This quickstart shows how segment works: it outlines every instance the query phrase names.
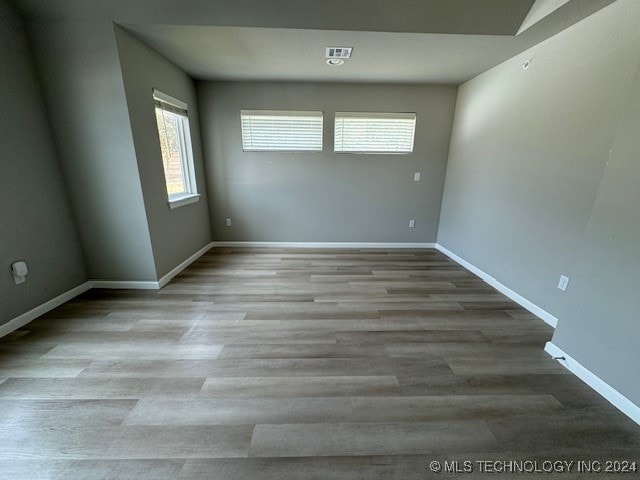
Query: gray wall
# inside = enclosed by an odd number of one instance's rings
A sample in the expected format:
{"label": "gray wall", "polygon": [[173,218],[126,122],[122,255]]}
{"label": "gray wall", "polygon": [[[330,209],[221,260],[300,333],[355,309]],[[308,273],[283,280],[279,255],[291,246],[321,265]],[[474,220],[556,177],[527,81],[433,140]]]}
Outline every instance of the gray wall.
{"label": "gray wall", "polygon": [[[438,242],[560,319],[555,339],[559,346],[616,388],[640,402],[637,376],[631,372],[640,363],[637,295],[639,246],[637,232],[637,177],[623,178],[637,171],[637,147],[628,136],[637,135],[637,112],[631,108],[615,134],[629,100],[632,83],[640,55],[640,4],[635,0],[620,0],[547,41],[460,86],[449,159]],[[555,288],[561,273],[572,277],[566,294]],[[519,64],[530,57],[532,65],[525,72]]]}
{"label": "gray wall", "polygon": [[[82,283],[87,279],[82,252],[46,116],[29,49],[21,22],[4,0],[0,0],[0,88],[3,104],[0,110],[0,143],[2,147],[0,167],[0,325]],[[18,285],[14,283],[10,265],[17,260],[26,260],[30,271],[25,283]]]}
{"label": "gray wall", "polygon": [[[160,278],[212,240],[206,191],[196,91],[194,81],[180,69],[117,25],[115,29],[134,144],[157,274]],[[198,191],[201,195],[199,202],[174,209],[169,208],[152,92],[153,87],[182,100],[188,104],[196,180]]]}
{"label": "gray wall", "polygon": [[125,280],[157,280],[137,165],[113,26],[112,22],[76,23],[35,21],[30,24],[30,34],[61,161],[78,224],[90,278],[98,279]]}
{"label": "gray wall", "polygon": [[[457,87],[441,86],[278,83],[199,82],[198,87],[204,152],[214,239],[232,241],[434,242],[436,238]],[[324,153],[278,153],[241,151],[240,109],[309,110],[324,110]],[[417,112],[417,123],[414,153],[410,155],[362,155],[333,153],[333,124],[335,111],[364,111]],[[422,182],[413,182],[413,173],[422,171]],[[415,229],[408,228],[409,219],[416,219]],[[226,217],[232,218],[233,227],[225,227]]]}
{"label": "gray wall", "polygon": [[[579,253],[573,284],[567,293],[567,304],[561,313],[561,321],[552,339],[555,344],[570,354],[590,370],[640,406],[640,293],[640,76],[640,69],[637,69],[633,89],[627,95],[625,111],[618,128]],[[636,15],[636,26],[640,20]]]}

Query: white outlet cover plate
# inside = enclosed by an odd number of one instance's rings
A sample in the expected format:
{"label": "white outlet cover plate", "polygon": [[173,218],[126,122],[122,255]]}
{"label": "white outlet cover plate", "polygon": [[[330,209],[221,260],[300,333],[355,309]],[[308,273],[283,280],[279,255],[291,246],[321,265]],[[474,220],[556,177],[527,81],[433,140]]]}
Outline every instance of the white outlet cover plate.
{"label": "white outlet cover plate", "polygon": [[417,182],[421,180],[421,172],[415,172],[414,175],[414,181]]}
{"label": "white outlet cover plate", "polygon": [[561,275],[560,278],[558,285],[558,289],[563,290],[561,291],[566,291],[569,281],[569,277],[565,276],[566,275]]}

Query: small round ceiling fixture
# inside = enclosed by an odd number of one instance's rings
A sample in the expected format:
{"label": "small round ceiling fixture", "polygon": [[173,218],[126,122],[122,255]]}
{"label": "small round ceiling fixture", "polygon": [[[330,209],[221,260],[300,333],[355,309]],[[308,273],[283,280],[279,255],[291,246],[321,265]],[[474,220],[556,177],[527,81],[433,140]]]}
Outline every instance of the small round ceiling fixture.
{"label": "small round ceiling fixture", "polygon": [[331,66],[339,66],[344,64],[346,62],[342,59],[328,59],[326,63]]}

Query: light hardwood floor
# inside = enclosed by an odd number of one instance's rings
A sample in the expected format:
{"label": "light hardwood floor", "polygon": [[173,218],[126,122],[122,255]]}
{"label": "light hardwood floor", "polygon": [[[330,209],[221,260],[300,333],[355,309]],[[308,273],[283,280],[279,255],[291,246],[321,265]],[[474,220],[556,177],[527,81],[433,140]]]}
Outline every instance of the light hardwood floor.
{"label": "light hardwood floor", "polygon": [[552,329],[435,250],[302,250],[226,248],[211,250],[161,291],[91,291],[0,340],[0,478],[23,480],[50,479],[155,479],[367,479],[486,478],[494,475],[430,473],[430,461],[471,460],[640,459],[640,429],[542,351]]}

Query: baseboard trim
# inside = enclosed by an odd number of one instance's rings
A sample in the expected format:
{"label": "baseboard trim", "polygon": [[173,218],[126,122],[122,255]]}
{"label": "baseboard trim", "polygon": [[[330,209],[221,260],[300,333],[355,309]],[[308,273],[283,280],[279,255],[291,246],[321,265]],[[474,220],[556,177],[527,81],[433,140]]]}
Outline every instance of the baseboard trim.
{"label": "baseboard trim", "polygon": [[482,270],[478,268],[452,252],[440,244],[436,244],[436,248],[457,263],[481,278],[490,285],[503,294],[521,306],[540,318],[546,323],[554,328],[556,327],[558,320],[557,318],[512,290]]}
{"label": "baseboard trim", "polygon": [[100,289],[127,289],[150,290],[156,290],[160,289],[159,282],[157,281],[130,281],[108,280],[97,280],[90,280],[91,288]]}
{"label": "baseboard trim", "polygon": [[579,378],[608,401],[619,410],[640,426],[640,407],[626,397],[601,379],[549,340],[545,346],[545,351],[562,365]]}
{"label": "baseboard trim", "polygon": [[211,242],[192,255],[157,281],[125,281],[92,279],[46,302],[0,326],[0,338],[22,327],[40,316],[45,314],[57,307],[83,293],[91,289],[127,289],[150,290],[158,290],[164,286],[197,259],[213,247],[215,243]]}
{"label": "baseboard trim", "polygon": [[132,281],[104,280],[94,279],[90,281],[92,288],[101,289],[128,289],[151,290],[157,290],[163,287],[167,284],[177,275],[214,246],[214,241],[206,245],[181,263],[157,281]]}
{"label": "baseboard trim", "polygon": [[297,248],[334,248],[357,249],[369,248],[408,249],[412,249],[435,248],[436,243],[412,242],[266,242],[244,241],[217,241],[212,243],[214,247],[254,247]]}
{"label": "baseboard trim", "polygon": [[205,246],[189,257],[165,275],[160,278],[158,282],[160,289],[170,282],[173,278],[184,270],[196,260],[199,258],[212,248],[214,247],[214,242],[211,242]]}
{"label": "baseboard trim", "polygon": [[85,292],[91,288],[91,282],[87,281],[30,310],[24,313],[4,324],[0,326],[0,338],[3,337],[27,324],[42,315],[56,308],[64,303]]}

